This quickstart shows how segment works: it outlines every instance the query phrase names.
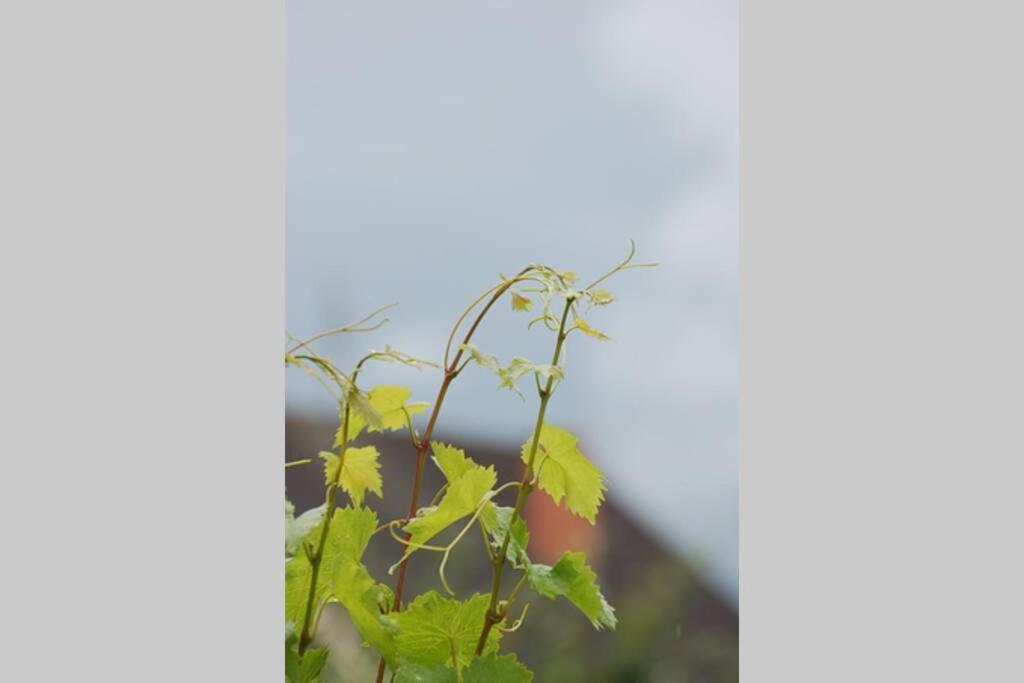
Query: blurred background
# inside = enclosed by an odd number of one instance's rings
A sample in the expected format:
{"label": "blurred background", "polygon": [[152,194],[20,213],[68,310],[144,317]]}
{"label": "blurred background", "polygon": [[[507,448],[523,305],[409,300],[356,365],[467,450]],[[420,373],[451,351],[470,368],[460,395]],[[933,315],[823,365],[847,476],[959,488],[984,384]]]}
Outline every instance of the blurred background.
{"label": "blurred background", "polygon": [[[684,0],[509,2],[486,0],[420,3],[287,0],[287,327],[300,338],[352,321],[384,304],[400,301],[377,332],[327,338],[317,348],[343,366],[384,344],[438,362],[451,326],[462,309],[499,277],[538,260],[593,280],[624,257],[633,238],[641,261],[660,261],[659,268],[624,272],[606,284],[618,301],[591,314],[589,321],[614,339],[609,343],[574,335],[568,353],[567,379],[551,403],[548,419],[580,435],[581,449],[605,472],[610,493],[594,528],[535,497],[527,511],[537,561],[554,561],[564,548],[587,550],[620,620],[616,633],[596,632],[570,605],[534,598],[525,625],[505,640],[536,673],[538,681],[732,681],[737,679],[737,426],[738,403],[737,274],[737,3]],[[453,384],[435,433],[510,478],[517,476],[517,453],[535,418],[536,399],[498,390],[495,376],[472,366]],[[327,393],[301,371],[288,371],[286,458],[306,458],[330,447],[338,414]],[[552,337],[502,302],[477,334],[474,342],[506,363],[513,354],[548,362]],[[404,516],[412,451],[406,440],[381,439],[385,500],[369,499],[383,520]],[[363,651],[340,609],[325,616],[323,637],[352,646],[332,649],[332,680],[368,681],[377,662]],[[397,383],[412,387],[414,400],[434,401],[441,372],[377,365],[363,375],[365,384]],[[452,558],[453,586],[463,595],[489,588],[482,549],[468,544]],[[287,470],[288,494],[300,512],[321,502],[322,475],[316,466]],[[436,557],[413,557],[414,589],[437,587]],[[374,542],[368,564],[379,573],[398,556],[394,545]],[[441,484],[432,470],[422,502]]]}

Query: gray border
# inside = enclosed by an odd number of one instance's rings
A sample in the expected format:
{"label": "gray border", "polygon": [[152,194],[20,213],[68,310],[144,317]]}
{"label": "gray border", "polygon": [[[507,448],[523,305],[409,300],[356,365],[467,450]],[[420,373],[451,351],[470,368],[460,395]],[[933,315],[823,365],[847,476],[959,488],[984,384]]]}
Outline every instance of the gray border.
{"label": "gray border", "polygon": [[3,243],[0,250],[5,335],[3,516],[4,522],[4,681],[280,681],[284,663],[281,641],[283,445],[284,10],[281,2],[117,2],[16,3],[4,10],[0,24],[3,78]]}
{"label": "gray border", "polygon": [[1018,643],[1022,595],[1020,457],[1024,452],[1020,424],[1022,369],[1020,164],[1022,145],[1020,10],[1012,3],[816,2],[743,2],[741,17],[741,672],[745,681],[905,681],[1024,680]]}

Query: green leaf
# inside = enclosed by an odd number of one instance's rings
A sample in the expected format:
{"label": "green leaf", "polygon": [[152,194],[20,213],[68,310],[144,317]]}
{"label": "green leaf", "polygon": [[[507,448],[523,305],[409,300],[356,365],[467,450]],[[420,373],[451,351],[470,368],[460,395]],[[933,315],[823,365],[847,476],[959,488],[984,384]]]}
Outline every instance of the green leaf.
{"label": "green leaf", "polygon": [[370,402],[381,415],[381,422],[380,427],[371,426],[368,431],[377,432],[386,430],[396,431],[406,428],[407,422],[405,415],[406,410],[410,416],[421,412],[429,407],[429,403],[423,402],[406,403],[412,392],[407,387],[382,385],[372,389],[369,394]]}
{"label": "green leaf", "polygon": [[499,388],[508,388],[523,396],[516,385],[523,376],[532,372],[537,374],[539,378],[546,379],[553,376],[560,381],[564,376],[564,370],[560,366],[548,364],[536,364],[522,357],[513,357],[508,367],[499,369],[498,373],[500,378]]}
{"label": "green leaf", "polygon": [[479,365],[496,373],[500,372],[500,365],[496,357],[490,354],[485,353],[473,344],[463,344],[458,348],[469,353],[473,361]]}
{"label": "green leaf", "polygon": [[575,324],[578,329],[588,336],[601,340],[608,341],[612,339],[609,336],[597,330],[588,324],[586,321],[581,318],[575,318]]}
{"label": "green leaf", "polygon": [[[577,437],[563,428],[545,423],[541,428],[538,452],[535,457],[534,471],[539,471],[539,487],[550,495],[556,504],[560,504],[563,496],[570,511],[594,524],[598,508],[604,498],[603,493],[606,489],[601,471],[577,449]],[[533,439],[526,441],[522,448],[522,460],[529,464],[529,454]]]}
{"label": "green leaf", "polygon": [[305,654],[301,655],[286,644],[285,663],[286,680],[290,683],[316,683],[317,675],[323,670],[328,658],[328,649],[324,647],[307,650]]}
{"label": "green leaf", "polygon": [[[344,558],[359,561],[377,525],[377,516],[371,509],[347,507],[335,510],[324,548],[314,596],[314,616],[321,603],[329,597],[335,563]],[[306,553],[300,550],[296,555],[286,562],[285,569],[286,586],[285,593],[286,621],[294,622],[296,630],[301,631],[304,621],[312,574],[312,566]],[[322,532],[323,521],[307,535],[315,549]]]}
{"label": "green leaf", "polygon": [[[469,664],[473,657],[483,626],[489,602],[489,595],[476,594],[464,602],[443,597],[434,590],[419,596],[401,612],[397,614],[398,632],[396,643],[402,657],[412,663],[427,665],[449,665],[454,661],[460,669]],[[492,628],[484,652],[496,652],[501,633],[499,628]]]}
{"label": "green leaf", "polygon": [[[358,389],[354,388],[347,393],[347,403],[350,408],[348,434],[349,441],[353,440],[362,430],[366,426],[379,427],[381,423],[381,415],[368,396]],[[344,425],[345,406],[342,406],[340,410],[341,423],[337,434],[335,447],[340,447],[340,441]]]}
{"label": "green leaf", "polygon": [[531,299],[516,292],[512,292],[511,297],[512,307],[514,311],[528,311],[533,307],[533,302]]}
{"label": "green leaf", "polygon": [[[382,499],[382,479],[379,471],[380,465],[378,461],[379,453],[374,446],[356,447],[347,448],[340,479],[341,488],[348,493],[356,506],[361,506],[367,490],[371,491]],[[340,459],[338,455],[327,451],[322,451],[319,455],[324,459],[325,471],[325,483],[329,485],[337,480]]]}
{"label": "green leaf", "polygon": [[[496,549],[500,550],[508,530],[514,509],[510,507],[498,506],[492,503],[488,503],[481,514],[480,518],[485,528],[488,532]],[[512,527],[512,535],[509,542],[507,558],[514,566],[519,567],[529,565],[530,561],[526,552],[530,536],[525,520],[519,515]]]}
{"label": "green leaf", "polygon": [[437,441],[432,441],[431,446],[434,461],[444,474],[449,483],[454,482],[468,471],[475,468],[484,469],[464,454],[462,449]]}
{"label": "green leaf", "polygon": [[393,601],[393,594],[388,587],[375,581],[359,561],[348,558],[341,558],[335,565],[332,580],[333,595],[347,610],[354,625],[366,645],[376,648],[393,669],[395,665],[397,653],[394,640],[395,633],[392,620],[384,614],[389,611]]}
{"label": "green leaf", "polygon": [[[531,683],[534,675],[511,654],[502,656],[492,653],[474,659],[462,674],[462,683]],[[443,665],[430,666],[414,663],[406,663],[399,668],[395,683],[455,683],[457,679],[454,670]]]}
{"label": "green leaf", "polygon": [[[297,630],[301,630],[304,623],[305,614],[311,575],[311,566],[307,557],[302,551],[286,562],[285,569],[285,605],[286,619],[293,622]],[[316,594],[317,604],[324,595],[323,591],[318,589]]]}
{"label": "green leaf", "polygon": [[400,665],[394,683],[456,683],[457,679],[454,670],[441,664],[435,665],[428,665],[407,662]]}
{"label": "green leaf", "polygon": [[[421,412],[430,407],[428,402],[406,402],[411,395],[411,390],[403,386],[381,385],[370,390],[365,399],[365,406],[358,406],[353,402],[349,416],[348,439],[350,443],[356,439],[362,431],[368,427],[369,432],[397,431],[407,427],[406,412],[411,416]],[[339,449],[343,440],[343,424],[339,424],[333,447]],[[367,420],[364,414],[371,410],[376,417],[372,420]],[[344,407],[341,409],[340,422],[344,422]]]}
{"label": "green leaf", "polygon": [[561,381],[564,371],[560,366],[547,364],[536,364],[523,357],[513,357],[507,367],[502,367],[495,356],[484,353],[471,344],[464,344],[460,348],[470,353],[473,361],[497,374],[499,378],[499,389],[506,388],[512,390],[522,398],[523,396],[517,385],[520,379],[528,373],[535,373],[541,378],[546,379],[552,376]]}
{"label": "green leaf", "polygon": [[285,551],[287,555],[292,555],[299,549],[302,541],[322,520],[325,512],[325,504],[306,511],[298,517],[294,517],[294,507],[291,502],[286,501],[286,528]]}
{"label": "green leaf", "polygon": [[476,658],[463,674],[463,683],[532,683],[534,676],[512,653],[499,657],[495,652]]}
{"label": "green leaf", "polygon": [[528,580],[532,588],[541,595],[550,598],[565,596],[586,615],[597,630],[607,627],[614,630],[617,622],[613,609],[607,602],[595,582],[596,574],[585,562],[585,553],[566,551],[554,567],[538,564],[531,565],[528,569]]}
{"label": "green leaf", "polygon": [[[483,468],[477,464],[449,483],[446,493],[438,506],[419,510],[416,516],[404,528],[411,536],[410,543],[415,544],[425,544],[434,536],[461,518],[474,513],[496,482],[497,477],[493,467]],[[411,554],[415,549],[414,545],[409,545],[406,550],[406,555]]]}

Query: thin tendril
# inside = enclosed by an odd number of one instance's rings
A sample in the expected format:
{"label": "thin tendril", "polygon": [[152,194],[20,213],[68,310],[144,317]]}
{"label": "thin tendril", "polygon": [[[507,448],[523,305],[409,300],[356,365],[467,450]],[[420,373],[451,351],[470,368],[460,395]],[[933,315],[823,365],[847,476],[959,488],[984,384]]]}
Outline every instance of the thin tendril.
{"label": "thin tendril", "polygon": [[366,328],[359,328],[363,323],[367,322],[382,312],[398,305],[397,301],[379,308],[357,321],[341,327],[331,329],[313,336],[303,341],[291,335],[287,335],[294,341],[299,343],[287,352],[292,354],[300,348],[305,348],[310,351],[309,343],[332,335],[349,332],[363,332],[375,330],[390,321],[386,318],[371,326]]}

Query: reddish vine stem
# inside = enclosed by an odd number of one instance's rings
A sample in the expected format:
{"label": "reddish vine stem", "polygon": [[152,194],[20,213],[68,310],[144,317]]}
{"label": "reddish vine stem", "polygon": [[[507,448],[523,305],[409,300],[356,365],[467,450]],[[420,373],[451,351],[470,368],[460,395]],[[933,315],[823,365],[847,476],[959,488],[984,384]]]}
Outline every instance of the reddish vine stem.
{"label": "reddish vine stem", "polygon": [[[460,372],[459,364],[465,351],[460,346],[451,361],[444,369],[445,373],[424,432],[417,449],[413,483],[408,511],[408,519],[414,517],[417,510],[426,455],[434,428],[449,387]],[[498,287],[476,317],[464,337],[462,345],[468,344],[483,319],[492,307],[508,289],[532,268],[526,268],[515,277],[507,281]],[[395,598],[392,611],[400,611],[407,570],[408,557],[404,557],[400,562],[395,590]],[[382,683],[387,663],[382,656],[379,663],[376,679],[376,683]],[[405,533],[406,540],[412,537],[409,533]]]}

